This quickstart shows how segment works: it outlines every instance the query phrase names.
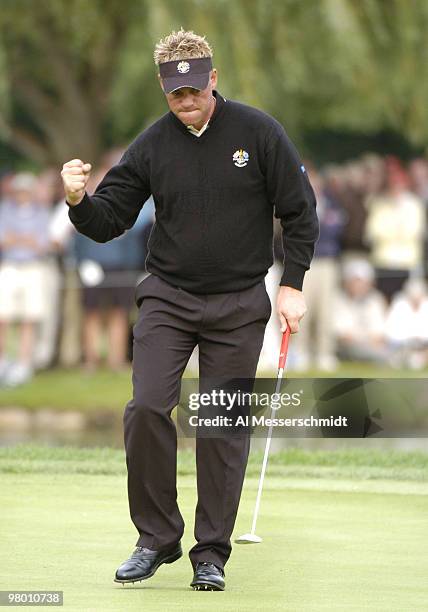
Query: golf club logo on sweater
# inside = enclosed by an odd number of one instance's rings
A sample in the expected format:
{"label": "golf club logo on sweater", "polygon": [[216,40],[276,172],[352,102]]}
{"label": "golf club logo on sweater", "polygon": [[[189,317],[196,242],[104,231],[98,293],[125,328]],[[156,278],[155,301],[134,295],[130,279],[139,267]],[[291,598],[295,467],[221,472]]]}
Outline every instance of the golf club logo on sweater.
{"label": "golf club logo on sweater", "polygon": [[177,71],[183,74],[189,72],[190,68],[190,64],[188,62],[184,61],[180,61],[177,66]]}
{"label": "golf club logo on sweater", "polygon": [[242,149],[238,149],[233,155],[233,161],[236,167],[243,167],[247,165],[249,159],[249,155],[248,152]]}

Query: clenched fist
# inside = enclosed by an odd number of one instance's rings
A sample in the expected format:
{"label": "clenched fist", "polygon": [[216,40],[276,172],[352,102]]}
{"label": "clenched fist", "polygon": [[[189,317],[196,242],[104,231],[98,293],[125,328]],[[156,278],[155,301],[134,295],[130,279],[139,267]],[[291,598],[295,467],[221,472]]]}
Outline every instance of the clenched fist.
{"label": "clenched fist", "polygon": [[67,202],[72,206],[78,205],[82,200],[84,196],[86,187],[90,174],[92,164],[86,163],[79,159],[74,159],[64,164],[61,173]]}

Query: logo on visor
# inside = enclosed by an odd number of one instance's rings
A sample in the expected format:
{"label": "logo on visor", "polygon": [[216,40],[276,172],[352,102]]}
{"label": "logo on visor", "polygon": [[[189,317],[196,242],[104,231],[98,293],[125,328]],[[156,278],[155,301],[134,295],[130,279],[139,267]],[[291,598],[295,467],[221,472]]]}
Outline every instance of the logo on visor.
{"label": "logo on visor", "polygon": [[184,61],[180,61],[177,66],[177,70],[181,73],[183,74],[189,72],[190,68],[190,64],[188,62]]}
{"label": "logo on visor", "polygon": [[233,161],[236,167],[243,167],[247,165],[249,158],[249,153],[242,149],[238,149],[233,155]]}

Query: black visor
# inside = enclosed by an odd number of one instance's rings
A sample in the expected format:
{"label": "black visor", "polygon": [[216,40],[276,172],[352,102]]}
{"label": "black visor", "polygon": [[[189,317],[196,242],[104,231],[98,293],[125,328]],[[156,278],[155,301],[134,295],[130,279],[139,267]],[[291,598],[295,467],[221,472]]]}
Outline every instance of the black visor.
{"label": "black visor", "polygon": [[209,80],[209,74],[212,69],[212,61],[210,57],[204,57],[206,58],[186,59],[176,60],[159,64],[159,70],[165,93],[170,93],[182,87],[191,87],[195,89],[202,90],[208,86]]}

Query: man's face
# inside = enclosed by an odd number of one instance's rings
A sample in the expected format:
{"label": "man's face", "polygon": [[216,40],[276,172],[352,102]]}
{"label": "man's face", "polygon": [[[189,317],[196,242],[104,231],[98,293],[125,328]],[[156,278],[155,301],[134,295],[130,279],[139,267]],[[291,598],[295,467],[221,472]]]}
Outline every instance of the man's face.
{"label": "man's face", "polygon": [[[210,73],[210,79],[208,85],[204,90],[199,90],[188,87],[183,87],[165,95],[169,108],[180,121],[186,125],[192,125],[199,130],[207,121],[211,113],[213,101],[212,99],[213,91],[216,87],[217,83],[217,72],[214,68]],[[161,86],[162,82],[160,78]]]}

